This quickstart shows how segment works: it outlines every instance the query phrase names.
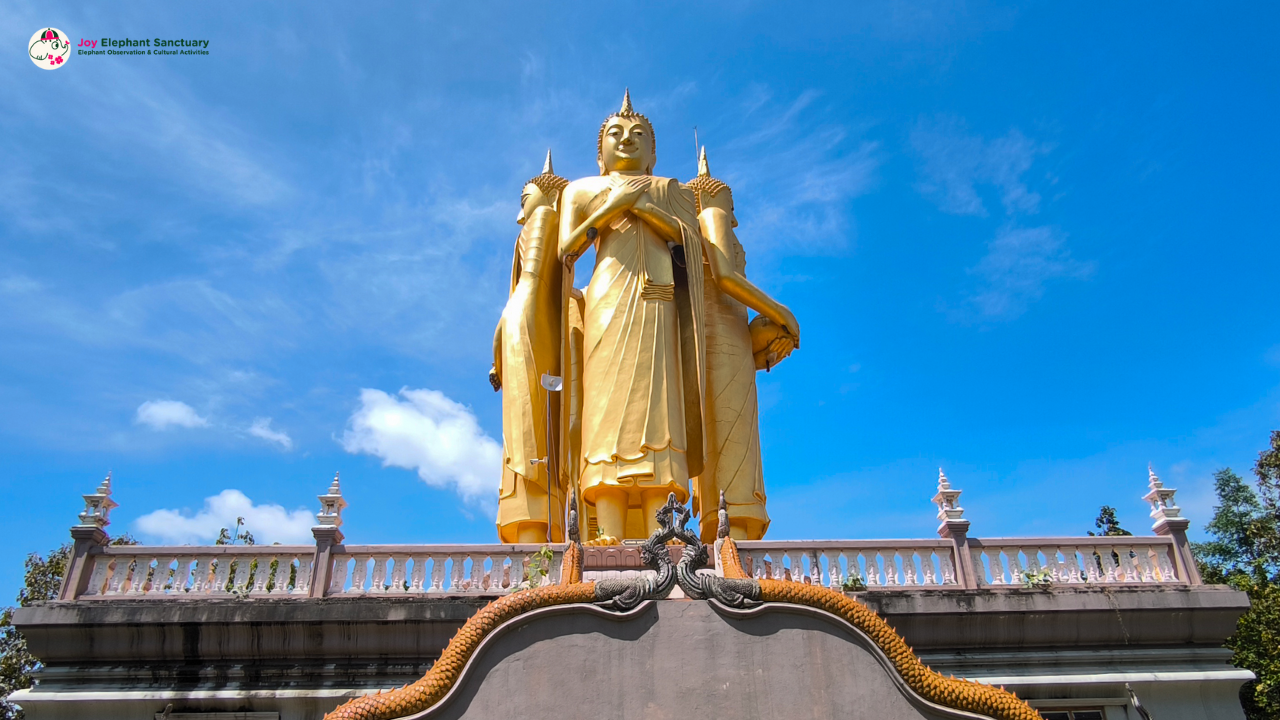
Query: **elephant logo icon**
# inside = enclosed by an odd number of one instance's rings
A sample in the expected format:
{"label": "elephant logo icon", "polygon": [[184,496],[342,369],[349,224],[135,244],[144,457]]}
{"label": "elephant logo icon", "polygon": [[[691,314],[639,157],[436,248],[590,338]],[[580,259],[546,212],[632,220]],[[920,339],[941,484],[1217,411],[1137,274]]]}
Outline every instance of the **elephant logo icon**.
{"label": "elephant logo icon", "polygon": [[70,50],[69,42],[65,34],[54,28],[48,27],[37,31],[32,37],[29,46],[29,55],[34,63],[41,68],[51,70],[61,67],[69,56]]}

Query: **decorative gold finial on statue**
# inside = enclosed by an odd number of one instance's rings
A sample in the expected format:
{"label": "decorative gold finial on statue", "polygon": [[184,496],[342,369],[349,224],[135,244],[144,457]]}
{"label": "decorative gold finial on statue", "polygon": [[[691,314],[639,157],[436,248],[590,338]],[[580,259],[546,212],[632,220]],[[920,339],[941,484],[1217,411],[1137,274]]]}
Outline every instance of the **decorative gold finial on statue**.
{"label": "decorative gold finial on statue", "polygon": [[709,204],[708,199],[714,197],[722,191],[728,188],[727,184],[710,176],[705,146],[703,146],[700,152],[697,177],[684,184],[686,187],[693,191],[695,198],[697,212],[700,213]]}
{"label": "decorative gold finial on statue", "polygon": [[635,115],[631,102],[629,94],[629,88],[624,89],[624,97],[621,108],[618,114],[623,117],[629,117]]}
{"label": "decorative gold finial on statue", "polygon": [[532,178],[526,182],[526,186],[532,184],[544,193],[554,206],[561,190],[568,185],[568,180],[554,173],[551,148],[549,148],[544,162],[544,166],[541,174]]}

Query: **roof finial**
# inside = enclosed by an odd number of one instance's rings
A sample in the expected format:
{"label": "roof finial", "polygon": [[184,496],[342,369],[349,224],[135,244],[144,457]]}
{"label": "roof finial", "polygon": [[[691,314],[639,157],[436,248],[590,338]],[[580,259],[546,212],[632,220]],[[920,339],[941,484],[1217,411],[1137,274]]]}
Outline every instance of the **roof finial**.
{"label": "roof finial", "polygon": [[706,153],[705,146],[702,146],[700,152],[698,163],[698,177],[710,177],[709,167]]}
{"label": "roof finial", "polygon": [[629,88],[626,88],[624,92],[624,97],[621,108],[618,114],[621,116],[626,117],[633,115],[634,112],[629,94]]}
{"label": "roof finial", "polygon": [[546,158],[544,164],[543,171],[542,169],[543,174],[554,174],[551,149],[548,147]]}

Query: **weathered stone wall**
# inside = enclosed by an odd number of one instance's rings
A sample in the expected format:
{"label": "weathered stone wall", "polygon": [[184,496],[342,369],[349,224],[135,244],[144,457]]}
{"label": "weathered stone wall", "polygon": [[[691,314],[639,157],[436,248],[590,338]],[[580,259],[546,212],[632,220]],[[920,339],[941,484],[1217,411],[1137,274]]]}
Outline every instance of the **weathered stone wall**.
{"label": "weathered stone wall", "polygon": [[[349,697],[417,679],[484,598],[399,599],[366,597],[317,600],[128,601],[55,603],[21,610],[14,619],[46,666],[35,689],[14,696],[31,718],[149,719],[172,702],[175,711],[269,711],[286,720],[314,720]],[[1241,593],[1217,587],[1123,590],[876,592],[863,595],[936,670],[1007,686],[1030,700],[1108,707],[1108,717],[1123,717],[1124,682],[1130,682],[1159,720],[1241,717],[1235,692],[1249,674],[1231,667],[1221,644],[1248,603]],[[451,717],[492,717],[521,708],[588,707],[565,693],[580,691],[630,706],[649,696],[715,717],[826,717],[821,708],[840,709],[839,718],[857,717],[848,707],[880,708],[880,717],[899,717],[892,682],[867,683],[875,660],[845,632],[802,616],[784,613],[749,621],[724,619],[703,602],[662,601],[639,618],[620,623],[580,612],[529,624],[501,639],[477,661],[491,679],[468,689],[473,699],[448,711]],[[580,717],[619,717],[611,704]],[[543,713],[521,710],[512,716],[535,718]]]}

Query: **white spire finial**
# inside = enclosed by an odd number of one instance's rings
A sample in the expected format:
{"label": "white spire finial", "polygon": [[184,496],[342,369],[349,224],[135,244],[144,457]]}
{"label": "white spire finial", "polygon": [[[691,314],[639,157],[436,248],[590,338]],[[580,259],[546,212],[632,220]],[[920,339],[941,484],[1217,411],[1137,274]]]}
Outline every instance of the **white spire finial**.
{"label": "white spire finial", "polygon": [[335,472],[335,476],[326,494],[318,496],[321,506],[321,510],[316,516],[318,525],[324,527],[340,527],[343,521],[341,516],[342,510],[348,506],[341,493],[339,473]]}
{"label": "white spire finial", "polygon": [[94,493],[83,495],[85,509],[79,516],[81,526],[91,526],[101,529],[109,525],[109,512],[119,505],[111,499],[111,472],[109,471]]}
{"label": "white spire finial", "polygon": [[1143,498],[1152,506],[1151,517],[1156,521],[1155,525],[1160,525],[1164,521],[1180,517],[1180,510],[1175,501],[1176,488],[1166,488],[1149,463],[1148,467],[1149,475],[1149,491]]}

